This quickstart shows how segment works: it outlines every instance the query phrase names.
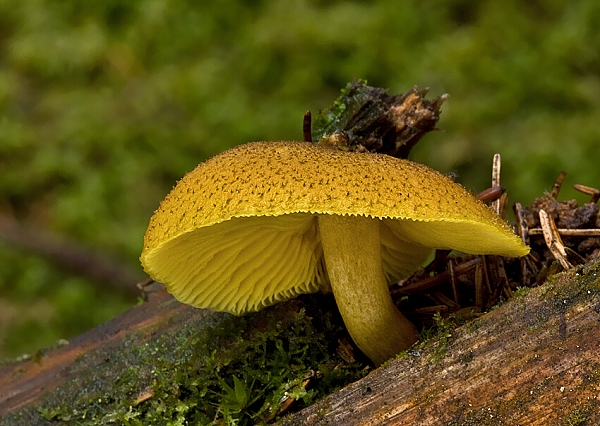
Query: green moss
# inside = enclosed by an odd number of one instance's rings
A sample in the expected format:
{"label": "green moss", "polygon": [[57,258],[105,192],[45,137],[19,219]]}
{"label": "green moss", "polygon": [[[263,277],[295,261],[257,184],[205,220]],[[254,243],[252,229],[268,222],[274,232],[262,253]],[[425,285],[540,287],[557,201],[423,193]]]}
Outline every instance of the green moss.
{"label": "green moss", "polygon": [[330,107],[321,112],[313,119],[312,128],[312,134],[313,140],[318,141],[327,135],[347,130],[349,119],[355,115],[365,104],[369,98],[366,92],[366,81],[359,80],[348,84],[342,89],[339,96]]}
{"label": "green moss", "polygon": [[552,283],[555,278],[554,276],[550,276],[546,281],[540,291],[540,296],[544,296],[545,294],[549,293],[551,294],[554,289],[554,285]]}
{"label": "green moss", "polygon": [[[138,336],[128,336],[117,351],[81,356],[72,369],[83,369],[77,379],[65,384],[38,405],[9,418],[12,425],[28,424],[51,425],[65,424],[92,425],[112,423],[131,425],[177,424],[249,424],[275,418],[283,401],[294,398],[293,408],[298,409],[363,376],[369,370],[360,364],[348,365],[336,353],[337,338],[346,335],[340,318],[328,303],[318,302],[315,296],[305,308],[290,303],[240,318],[225,314],[215,314],[194,324],[185,324],[176,331],[147,342],[138,342]],[[85,368],[92,358],[105,357],[106,363],[88,372]],[[114,353],[123,354],[117,359],[112,359]]]}
{"label": "green moss", "polygon": [[435,323],[433,327],[421,330],[419,337],[419,343],[414,347],[397,355],[396,358],[407,357],[409,352],[419,351],[426,347],[432,348],[430,358],[432,362],[436,363],[442,360],[445,356],[452,334],[452,330],[456,328],[459,325],[460,321],[456,316],[452,315],[444,318],[439,312],[434,314],[433,318]]}
{"label": "green moss", "polygon": [[459,360],[461,363],[466,364],[470,363],[474,358],[474,356],[472,352],[471,352],[464,354],[460,355]]}
{"label": "green moss", "polygon": [[531,291],[531,287],[517,287],[517,289],[513,292],[511,301],[512,300],[517,300],[521,299],[525,296]]}
{"label": "green moss", "polygon": [[570,285],[566,286],[561,286],[554,299],[555,305],[560,306],[568,307],[575,303],[579,302],[583,299],[588,299],[592,296],[600,293],[600,261],[596,261],[583,265],[577,267],[570,271],[567,275],[571,281]]}
{"label": "green moss", "polygon": [[560,426],[583,426],[588,424],[587,422],[591,414],[595,413],[597,409],[593,403],[589,403],[583,407],[579,407],[569,412],[565,419],[560,423]]}

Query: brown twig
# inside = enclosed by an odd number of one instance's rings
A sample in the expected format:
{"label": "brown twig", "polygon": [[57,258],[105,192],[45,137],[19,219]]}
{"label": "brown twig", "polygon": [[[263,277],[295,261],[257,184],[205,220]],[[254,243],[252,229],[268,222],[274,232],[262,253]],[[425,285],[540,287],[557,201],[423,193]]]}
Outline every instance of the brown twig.
{"label": "brown twig", "polygon": [[[449,272],[445,271],[432,277],[427,278],[423,280],[405,285],[403,283],[406,281],[400,281],[397,285],[398,287],[391,290],[392,295],[395,296],[405,294],[410,294],[424,291],[438,285],[448,279],[450,275]],[[472,270],[476,267],[477,264],[481,262],[481,258],[476,258],[454,267],[454,272],[456,276],[463,274]]]}
{"label": "brown twig", "polygon": [[578,191],[587,195],[590,195],[591,197],[590,203],[594,204],[598,202],[600,199],[600,190],[590,187],[583,185],[578,184],[574,184],[573,187]]}
{"label": "brown twig", "polygon": [[[558,234],[562,236],[581,237],[600,237],[600,229],[597,228],[593,229],[573,229],[557,228],[556,230]],[[533,228],[529,230],[529,235],[544,235],[544,232],[542,228]]]}
{"label": "brown twig", "polygon": [[480,192],[476,197],[485,203],[493,202],[499,199],[505,191],[505,188],[498,186],[493,186],[489,188]]}
{"label": "brown twig", "polygon": [[434,291],[432,294],[432,298],[437,302],[442,305],[444,305],[448,306],[449,310],[456,310],[459,308],[459,304],[458,306],[453,299],[451,299],[445,295],[442,291]]}
{"label": "brown twig", "polygon": [[303,133],[303,138],[305,142],[313,142],[312,137],[312,130],[311,126],[312,120],[311,111],[307,110],[304,115],[303,120],[303,127],[302,125]]}
{"label": "brown twig", "polygon": [[516,226],[518,234],[522,240],[525,244],[529,245],[530,241],[529,237],[530,233],[526,219],[524,211],[521,204],[517,202],[514,206],[514,212],[516,219]]}
{"label": "brown twig", "polygon": [[475,306],[480,309],[483,309],[484,305],[483,298],[484,300],[483,274],[484,272],[483,267],[481,262],[476,266],[475,273]]}
{"label": "brown twig", "polygon": [[447,264],[447,269],[449,273],[449,276],[452,290],[453,298],[454,305],[459,306],[460,306],[459,298],[459,294],[457,289],[455,273],[453,263],[450,259]]}
{"label": "brown twig", "polygon": [[549,216],[545,210],[541,209],[539,212],[539,217],[545,241],[548,248],[556,260],[558,260],[561,265],[564,269],[569,269],[574,266],[567,260],[567,254],[565,250],[565,247],[559,234],[555,223],[551,216]]}
{"label": "brown twig", "polygon": [[437,313],[445,312],[449,310],[448,306],[444,304],[440,305],[438,305],[428,306],[420,308],[415,309],[412,313],[419,315],[433,315]]}
{"label": "brown twig", "polygon": [[[492,187],[500,187],[501,158],[500,153],[496,153],[493,158],[492,173]],[[500,200],[498,199],[492,202],[492,209],[500,216]]]}
{"label": "brown twig", "polygon": [[566,176],[566,172],[565,171],[561,171],[557,177],[555,181],[552,189],[550,195],[553,199],[557,199],[559,193],[563,183]]}

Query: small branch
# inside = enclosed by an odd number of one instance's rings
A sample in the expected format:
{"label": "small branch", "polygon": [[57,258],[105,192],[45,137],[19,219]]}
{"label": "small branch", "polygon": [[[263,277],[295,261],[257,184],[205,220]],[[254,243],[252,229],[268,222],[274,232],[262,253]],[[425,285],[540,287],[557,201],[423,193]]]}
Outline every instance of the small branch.
{"label": "small branch", "polygon": [[566,172],[565,171],[561,171],[557,177],[553,185],[550,195],[553,199],[557,199],[559,193],[566,176]]}
{"label": "small branch", "polygon": [[[562,236],[585,237],[585,238],[592,237],[600,237],[600,229],[596,228],[597,229],[571,229],[557,228],[558,234]],[[543,235],[543,228],[533,228],[529,230],[529,235]]]}
{"label": "small branch", "polygon": [[[496,153],[493,158],[492,175],[492,187],[499,187],[501,183],[500,184],[501,168],[501,157],[499,153]],[[500,199],[492,201],[492,209],[497,213],[495,214],[501,215],[501,210]]]}
{"label": "small branch", "polygon": [[303,140],[306,142],[312,142],[311,123],[311,111],[307,110],[303,118],[303,127],[302,125],[303,133]]}
{"label": "small branch", "polygon": [[600,190],[594,188],[579,184],[574,184],[573,187],[578,191],[587,195],[591,195],[590,203],[594,204],[598,202],[600,199]]}
{"label": "small branch", "polygon": [[[411,294],[422,292],[436,286],[445,281],[450,277],[450,273],[447,270],[434,276],[424,279],[420,281],[404,285],[405,280],[401,281],[395,286],[390,289],[392,296]],[[466,262],[455,266],[453,270],[455,276],[457,276],[471,271],[481,262],[481,258],[476,258]]]}

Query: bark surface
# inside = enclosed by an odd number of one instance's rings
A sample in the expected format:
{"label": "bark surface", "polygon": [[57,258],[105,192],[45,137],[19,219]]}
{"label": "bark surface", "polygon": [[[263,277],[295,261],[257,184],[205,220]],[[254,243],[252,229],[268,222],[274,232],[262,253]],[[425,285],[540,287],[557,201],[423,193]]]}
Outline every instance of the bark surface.
{"label": "bark surface", "polygon": [[[422,425],[548,425],[600,425],[600,261],[559,275],[545,284],[459,327],[448,324],[446,332],[412,350],[362,379],[303,410],[280,418],[281,425],[313,424],[350,425],[417,424]],[[138,345],[186,324],[194,325],[215,322],[217,314],[181,305],[160,288],[143,304],[105,324],[72,340],[69,345],[40,354],[31,359],[0,368],[0,418],[26,410],[44,398],[57,392],[62,384],[79,382],[96,374],[121,356],[128,346],[122,344],[134,333],[136,338],[131,345]],[[283,303],[279,318],[286,316]]]}
{"label": "bark surface", "polygon": [[532,290],[524,297],[514,299],[476,320],[448,332],[440,337],[375,371],[361,380],[299,412],[282,419],[280,425],[392,425],[600,425],[600,261],[583,268],[578,268],[557,276],[542,286]]}

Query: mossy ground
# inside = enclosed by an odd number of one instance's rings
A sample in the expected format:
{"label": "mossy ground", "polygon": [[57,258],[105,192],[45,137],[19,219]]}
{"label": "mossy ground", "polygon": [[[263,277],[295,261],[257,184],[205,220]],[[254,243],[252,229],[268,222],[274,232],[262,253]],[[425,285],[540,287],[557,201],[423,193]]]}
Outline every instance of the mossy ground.
{"label": "mossy ground", "polygon": [[[192,425],[252,424],[275,418],[282,404],[291,397],[296,400],[292,408],[298,409],[363,376],[371,369],[360,363],[349,364],[337,354],[338,338],[348,337],[340,318],[328,297],[307,296],[300,302],[282,304],[259,313],[241,317],[224,314],[210,315],[211,322],[187,323],[176,331],[142,343],[136,335],[129,336],[121,343],[121,347],[80,357],[71,370],[82,369],[82,373],[34,406],[4,420],[6,425],[98,425],[109,424],[140,425]],[[100,366],[85,370],[91,356],[105,360]]]}

